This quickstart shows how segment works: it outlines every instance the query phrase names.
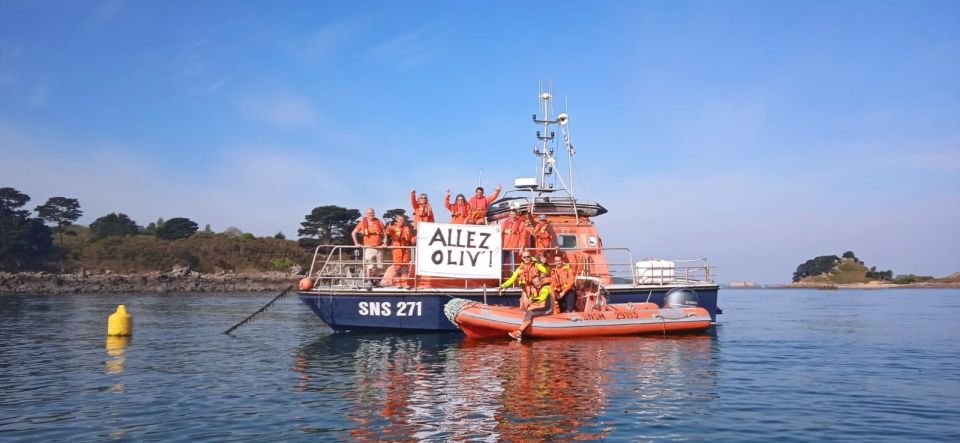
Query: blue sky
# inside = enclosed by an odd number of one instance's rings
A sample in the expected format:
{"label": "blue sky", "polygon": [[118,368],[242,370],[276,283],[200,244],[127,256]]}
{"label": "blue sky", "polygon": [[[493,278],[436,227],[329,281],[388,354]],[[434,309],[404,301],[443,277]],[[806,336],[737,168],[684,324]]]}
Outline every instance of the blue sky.
{"label": "blue sky", "polygon": [[329,204],[383,210],[407,206],[409,189],[416,187],[438,203],[447,187],[467,194],[483,169],[483,183],[490,187],[532,173],[538,81],[552,80],[556,96],[569,102],[577,195],[603,203],[611,212],[597,219],[607,246],[630,246],[635,257],[708,258],[719,267],[721,281],[787,282],[797,265],[814,256],[854,251],[869,264],[900,273],[947,275],[960,267],[960,1],[600,2],[129,2],[117,1],[32,2],[0,1],[0,186],[12,186],[32,196],[31,207],[54,195],[80,199],[84,224],[110,212],[125,212],[141,224],[183,215],[219,231],[231,225],[262,236],[282,231],[291,238],[312,207]]}

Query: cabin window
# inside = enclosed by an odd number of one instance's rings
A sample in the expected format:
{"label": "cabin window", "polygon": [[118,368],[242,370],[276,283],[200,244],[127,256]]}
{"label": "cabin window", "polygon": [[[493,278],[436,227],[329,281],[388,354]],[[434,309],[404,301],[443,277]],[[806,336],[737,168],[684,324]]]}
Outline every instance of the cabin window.
{"label": "cabin window", "polygon": [[588,245],[591,247],[596,247],[598,244],[598,239],[596,236],[590,235],[592,236],[588,236],[587,241]]}
{"label": "cabin window", "polygon": [[576,235],[563,234],[559,234],[557,237],[557,242],[560,249],[576,249],[577,245],[577,239]]}

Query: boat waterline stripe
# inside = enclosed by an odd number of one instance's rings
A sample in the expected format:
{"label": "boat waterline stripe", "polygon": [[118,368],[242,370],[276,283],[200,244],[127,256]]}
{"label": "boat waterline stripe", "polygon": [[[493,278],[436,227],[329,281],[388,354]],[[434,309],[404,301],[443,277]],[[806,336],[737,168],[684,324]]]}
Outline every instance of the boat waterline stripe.
{"label": "boat waterline stripe", "polygon": [[[537,321],[539,317],[534,319],[533,326],[540,328],[560,328],[604,326],[613,326],[636,325],[641,324],[645,325],[654,324],[658,325],[663,324],[677,324],[692,323],[706,321],[711,321],[709,317],[695,316],[679,320],[645,319],[617,319],[589,320],[569,321],[569,323],[543,323]],[[468,312],[464,312],[460,315],[464,315],[473,318],[513,325],[519,325],[522,320],[518,318],[499,315],[479,315]]]}

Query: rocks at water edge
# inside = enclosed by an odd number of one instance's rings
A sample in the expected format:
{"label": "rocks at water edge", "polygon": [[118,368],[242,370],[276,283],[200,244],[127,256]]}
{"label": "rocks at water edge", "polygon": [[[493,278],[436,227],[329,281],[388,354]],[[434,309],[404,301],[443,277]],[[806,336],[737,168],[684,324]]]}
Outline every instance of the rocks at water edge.
{"label": "rocks at water edge", "polygon": [[155,272],[131,274],[119,274],[108,271],[94,273],[84,270],[67,274],[40,272],[12,273],[0,272],[0,293],[106,293],[151,292],[159,293],[176,292],[247,292],[278,291],[298,280],[298,275],[284,272],[236,272],[220,270],[210,274],[204,274],[193,270],[185,266],[176,266],[169,272]]}

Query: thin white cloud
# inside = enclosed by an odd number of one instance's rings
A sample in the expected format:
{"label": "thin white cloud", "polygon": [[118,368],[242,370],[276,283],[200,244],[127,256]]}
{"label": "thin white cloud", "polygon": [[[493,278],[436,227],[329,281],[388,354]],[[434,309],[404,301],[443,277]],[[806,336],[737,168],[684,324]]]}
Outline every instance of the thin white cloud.
{"label": "thin white cloud", "polygon": [[124,5],[124,0],[103,0],[96,5],[91,14],[84,23],[87,28],[90,29],[97,28],[109,22],[120,12]]}
{"label": "thin white cloud", "polygon": [[433,25],[427,25],[417,29],[394,37],[373,48],[370,52],[375,58],[392,65],[397,71],[406,71],[416,69],[429,63],[440,54],[440,38]]}
{"label": "thin white cloud", "polygon": [[242,114],[256,121],[276,128],[285,129],[307,128],[316,127],[320,122],[319,114],[312,104],[306,99],[300,96],[289,94],[276,94],[265,96],[249,96],[239,100],[239,109]]}
{"label": "thin white cloud", "polygon": [[361,22],[355,19],[349,18],[327,24],[311,32],[303,38],[296,39],[292,51],[295,55],[309,61],[321,61],[344,46],[349,39],[356,34],[361,26]]}

